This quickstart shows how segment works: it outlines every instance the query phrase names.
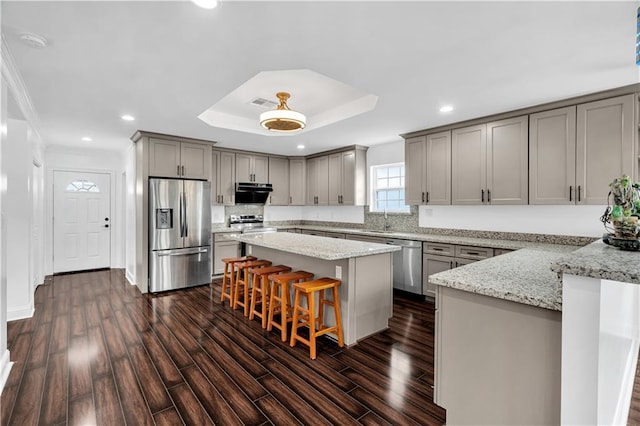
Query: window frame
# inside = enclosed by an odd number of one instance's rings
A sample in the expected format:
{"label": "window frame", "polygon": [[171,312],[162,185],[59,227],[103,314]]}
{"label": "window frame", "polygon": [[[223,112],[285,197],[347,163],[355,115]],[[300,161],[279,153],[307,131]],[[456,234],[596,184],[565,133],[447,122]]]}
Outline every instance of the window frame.
{"label": "window frame", "polygon": [[[374,213],[385,213],[383,212],[398,214],[410,214],[410,206],[405,204],[399,209],[377,209],[377,190],[383,189],[398,190],[406,191],[406,169],[404,162],[395,162],[393,163],[377,164],[369,167],[370,176],[369,205],[369,212]],[[393,167],[401,167],[402,171],[400,176],[404,181],[404,185],[400,187],[384,188],[379,188],[376,186],[377,182],[377,171],[384,168],[388,169]],[[402,203],[406,203],[406,192],[405,193],[405,198]]]}

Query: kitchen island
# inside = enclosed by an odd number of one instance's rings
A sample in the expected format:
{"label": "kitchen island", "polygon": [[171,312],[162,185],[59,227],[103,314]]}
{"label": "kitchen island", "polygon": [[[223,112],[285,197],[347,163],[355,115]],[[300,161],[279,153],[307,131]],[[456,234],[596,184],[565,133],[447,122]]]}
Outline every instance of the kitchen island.
{"label": "kitchen island", "polygon": [[[401,249],[396,246],[291,233],[231,234],[223,237],[246,244],[246,253],[270,261],[275,265],[281,264],[289,266],[294,270],[304,270],[315,274],[316,278],[325,277],[333,277],[342,281],[339,291],[345,344],[350,345],[374,333],[388,328],[388,321],[393,312],[393,270],[392,253]],[[332,311],[325,315],[328,325],[332,325]]]}

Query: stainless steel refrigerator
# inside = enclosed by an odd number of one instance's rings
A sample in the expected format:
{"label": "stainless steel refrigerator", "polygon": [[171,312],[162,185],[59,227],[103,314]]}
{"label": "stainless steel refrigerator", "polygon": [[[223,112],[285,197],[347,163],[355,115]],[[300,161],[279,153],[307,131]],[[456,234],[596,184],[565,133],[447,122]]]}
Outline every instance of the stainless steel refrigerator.
{"label": "stainless steel refrigerator", "polygon": [[157,292],[210,283],[212,262],[211,229],[210,182],[190,180],[166,179],[149,179],[149,292]]}

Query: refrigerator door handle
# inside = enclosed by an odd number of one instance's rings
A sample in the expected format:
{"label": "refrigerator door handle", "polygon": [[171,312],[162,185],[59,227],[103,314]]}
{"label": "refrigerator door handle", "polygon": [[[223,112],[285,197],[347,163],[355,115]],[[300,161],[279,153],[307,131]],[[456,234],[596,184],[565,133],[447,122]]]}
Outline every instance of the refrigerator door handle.
{"label": "refrigerator door handle", "polygon": [[187,215],[187,200],[186,193],[184,192],[182,193],[183,199],[183,220],[184,226],[183,224],[184,233],[184,237],[188,237],[188,223],[186,215]]}
{"label": "refrigerator door handle", "polygon": [[198,254],[205,253],[209,252],[207,248],[194,248],[196,249],[188,250],[182,249],[172,250],[158,251],[157,254],[159,257],[168,256],[180,256]]}

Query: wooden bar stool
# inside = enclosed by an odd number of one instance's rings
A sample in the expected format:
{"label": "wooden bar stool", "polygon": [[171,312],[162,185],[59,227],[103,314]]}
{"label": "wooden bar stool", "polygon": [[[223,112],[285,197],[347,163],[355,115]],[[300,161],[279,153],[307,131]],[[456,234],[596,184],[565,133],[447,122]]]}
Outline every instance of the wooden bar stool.
{"label": "wooden bar stool", "polygon": [[232,258],[222,258],[221,260],[224,264],[224,269],[222,281],[221,294],[220,300],[223,304],[225,299],[229,299],[230,306],[234,305],[233,304],[233,293],[235,278],[235,271],[234,267],[235,263],[243,262],[257,259],[253,256],[242,256],[244,257]]}
{"label": "wooden bar stool", "polygon": [[[272,276],[277,276],[279,273],[292,271],[290,267],[283,265],[273,266],[253,269],[249,270],[253,278],[251,294],[251,300],[249,312],[249,320],[253,320],[256,315],[262,320],[262,328],[266,328],[267,324],[267,310],[270,291],[270,287],[269,278]],[[260,310],[255,309],[257,304],[260,304]]]}
{"label": "wooden bar stool", "polygon": [[[235,283],[233,293],[233,309],[236,310],[240,306],[244,308],[244,315],[248,317],[249,311],[249,302],[248,304],[250,286],[251,282],[250,270],[256,268],[271,266],[271,262],[267,260],[253,260],[243,262],[235,263],[236,273]],[[241,302],[240,298],[240,290],[244,290],[242,293],[243,297]]]}
{"label": "wooden bar stool", "polygon": [[[316,359],[316,338],[327,333],[335,333],[338,338],[338,344],[340,347],[344,346],[340,309],[340,302],[338,290],[341,281],[333,278],[321,278],[317,280],[292,284],[295,291],[295,298],[293,310],[293,320],[290,346],[293,347],[299,341],[309,346],[311,359]],[[325,305],[334,307],[335,321],[335,326],[327,327],[324,323],[324,309]],[[298,327],[306,324],[309,328],[309,339],[304,339],[298,335]],[[324,291],[332,288],[333,300],[324,299]],[[319,298],[318,315],[316,319],[315,311],[315,293],[319,292]],[[306,296],[307,307],[301,305],[301,296]]]}
{"label": "wooden bar stool", "polygon": [[[293,272],[274,275],[268,277],[272,282],[272,286],[269,300],[268,313],[267,330],[271,331],[274,326],[281,331],[281,338],[283,342],[287,340],[287,323],[292,321],[292,310],[289,287],[289,283],[294,283],[307,281],[313,278],[314,274],[304,271]],[[280,321],[274,320],[274,314],[280,313]]]}

